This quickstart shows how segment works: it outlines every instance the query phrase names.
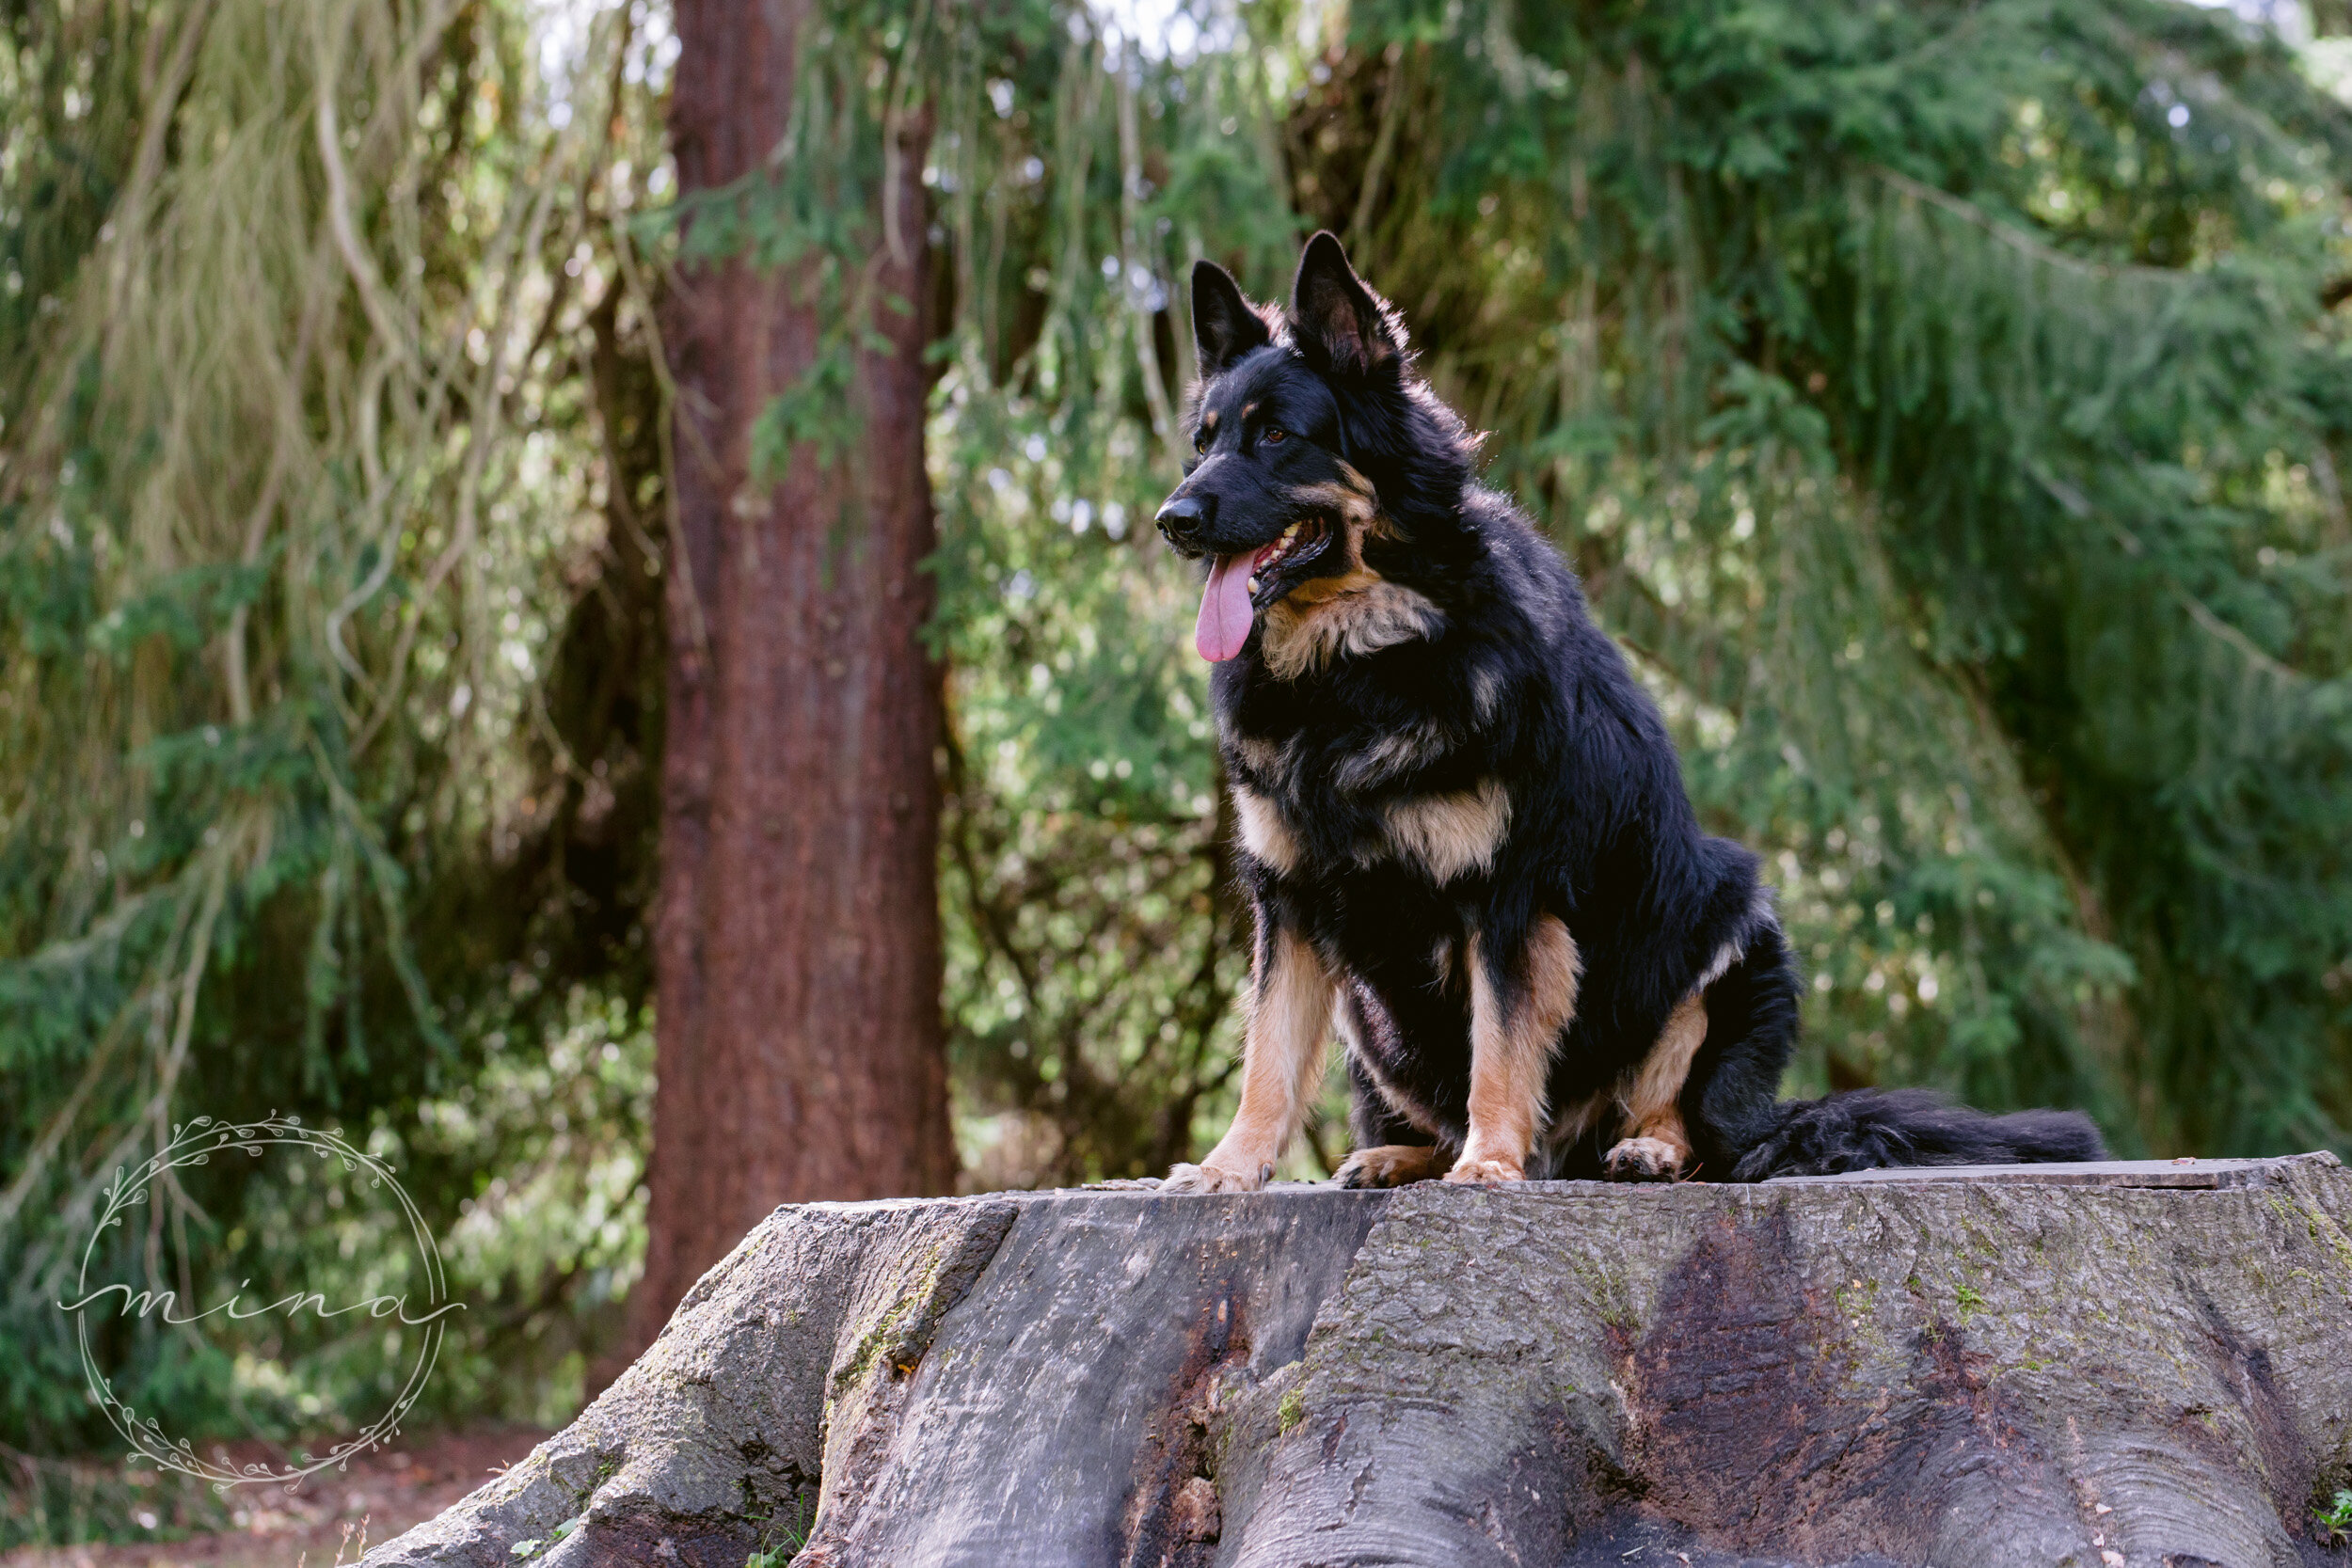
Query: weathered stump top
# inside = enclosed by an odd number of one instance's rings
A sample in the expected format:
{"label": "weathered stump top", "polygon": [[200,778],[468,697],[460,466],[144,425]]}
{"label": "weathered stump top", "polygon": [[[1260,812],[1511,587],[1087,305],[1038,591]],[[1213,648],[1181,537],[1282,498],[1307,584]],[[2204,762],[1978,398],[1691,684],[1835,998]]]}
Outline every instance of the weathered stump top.
{"label": "weathered stump top", "polygon": [[369,1563],[647,1562],[737,1568],[758,1547],[803,1564],[1307,1568],[1308,1564],[1613,1565],[2069,1563],[2097,1568],[2342,1562],[2312,1539],[2312,1502],[2352,1480],[2352,1176],[2326,1153],[2269,1161],[2138,1162],[1650,1187],[1578,1183],[1357,1192],[1297,1184],[1244,1196],[1164,1196],[1150,1186],[780,1209],[696,1286],[657,1344],[571,1427],[446,1515],[369,1554]]}
{"label": "weathered stump top", "polygon": [[1971,1165],[1875,1169],[1832,1176],[1798,1176],[1775,1178],[1765,1185],[1882,1183],[2001,1183],[2043,1186],[2206,1189],[2265,1185],[2282,1179],[2292,1161],[2274,1158],[2205,1159],[2181,1158],[2169,1160],[2111,1161],[2053,1164]]}

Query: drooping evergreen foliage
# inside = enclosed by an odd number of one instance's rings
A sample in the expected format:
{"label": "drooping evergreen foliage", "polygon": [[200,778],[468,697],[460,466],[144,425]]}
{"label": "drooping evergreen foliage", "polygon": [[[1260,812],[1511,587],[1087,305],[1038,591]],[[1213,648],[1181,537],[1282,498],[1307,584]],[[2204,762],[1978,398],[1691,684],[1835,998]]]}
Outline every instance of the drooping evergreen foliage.
{"label": "drooping evergreen foliage", "polygon": [[[2344,337],[2321,299],[2346,263],[2342,182],[2352,121],[2303,85],[2283,47],[2220,12],[2108,4],[1862,10],[1756,5],[1710,18],[1633,11],[1609,24],[1433,32],[1411,9],[1357,11],[1357,27],[1411,44],[1397,89],[1438,94],[1425,123],[1492,122],[1452,145],[1423,141],[1393,176],[1460,227],[1389,211],[1367,238],[1446,356],[1440,375],[1495,434],[1496,479],[1542,502],[1602,604],[1691,712],[1693,786],[1725,827],[1776,846],[1820,977],[1814,1019],[1830,1076],[1945,1082],[1989,1104],[2058,1098],[2092,1106],[2123,1148],[2266,1148],[2342,1139],[2348,1077],[2340,966],[2348,942],[2345,522],[2334,452],[2345,434]],[[1458,356],[1480,320],[1553,320],[1558,355]],[[1496,255],[1484,288],[1455,293],[1464,248]],[[1709,708],[1732,721],[1726,745],[1705,740]]]}
{"label": "drooping evergreen foliage", "polygon": [[[1297,225],[1339,230],[1419,332],[1431,379],[1488,435],[1486,476],[1538,510],[1677,722],[1693,789],[1714,825],[1767,848],[1816,980],[1802,1091],[1866,1082],[1942,1084],[1983,1104],[2083,1103],[2128,1151],[2252,1149],[2341,1142],[2352,1095],[2347,1039],[2346,526],[2338,473],[2347,381],[2340,325],[2349,121],[2274,38],[2219,13],[2169,5],[1574,8],[1359,4],[1348,12],[1242,8],[1253,41],[1295,41],[1277,146],[1257,143],[1195,66],[1087,60],[1143,96],[1160,129],[1129,186],[1073,204],[1061,182],[1089,174],[1039,135],[1041,223],[1092,213],[1106,277],[1155,230],[1187,250],[1200,166],[1279,167]],[[1102,733],[1133,710],[1093,674],[1103,616],[1080,607],[1051,659],[963,660],[964,722],[1028,723],[1039,739],[1003,753],[1033,766],[1082,735],[1114,766],[1145,758]],[[1041,1020],[1025,973],[1068,972],[1125,907],[1114,875],[1056,938],[1039,898],[1087,885],[1026,847],[1005,853],[1005,898],[1038,932],[1025,959],[998,942],[995,1033],[1060,1059],[1092,999],[1081,988]],[[1106,484],[1069,483],[1069,391],[1016,363],[1002,406],[1035,412],[1046,470],[1030,476],[989,427],[990,486],[943,484],[999,518],[962,539],[1045,538]],[[990,578],[1002,603],[956,621],[1031,639],[1070,611],[1068,578],[1004,560]],[[1183,351],[1181,332],[1133,356],[1125,451],[1148,451],[1161,417],[1151,371]],[[1279,296],[1290,250],[1250,234],[1201,245]],[[1073,850],[1128,797],[1065,768]],[[1188,720],[1197,672],[1172,672],[1154,714]],[[1180,606],[1160,611],[1160,644],[1116,648],[1146,668],[1176,637]],[[1138,295],[1180,275],[1147,257]],[[1118,126],[1102,113],[1093,158],[1107,157]]]}
{"label": "drooping evergreen foliage", "polygon": [[[658,106],[643,80],[666,63],[658,12],[595,14],[566,56],[514,7],[313,2],[107,3],[10,6],[0,49],[0,1442],[46,1450],[99,1441],[63,1300],[104,1187],[199,1114],[234,1123],[279,1113],[342,1128],[392,1160],[461,1254],[478,1304],[468,1344],[432,1386],[448,1409],[531,1409],[625,1289],[641,1250],[645,994],[639,931],[659,743],[660,394],[648,340],[654,277],[628,232],[660,157]],[[358,1280],[397,1238],[327,1212],[326,1195],[221,1164],[161,1188],[101,1259],[195,1293],[301,1259],[323,1285]],[[186,1433],[302,1429],[321,1395],[378,1400],[374,1351],[323,1323],[277,1347],[294,1380],[255,1385],[198,1333],[135,1320],[102,1348],[122,1399]]]}
{"label": "drooping evergreen foliage", "polygon": [[[1542,517],[1668,709],[1708,820],[1766,851],[1815,983],[1798,1092],[1867,1082],[1943,1084],[1983,1104],[2082,1103],[2132,1153],[2344,1146],[2352,1116],[2351,529],[2339,479],[2352,421],[2343,314],[2352,119],[2277,40],[2223,13],[2154,1],[1590,6],[1197,0],[1142,40],[1066,0],[987,7],[834,0],[805,37],[803,129],[768,181],[700,205],[688,242],[834,260],[847,354],[879,182],[919,178],[932,193],[939,333],[930,457],[941,518],[939,649],[951,665],[943,881],[963,1152],[977,1185],[1141,1172],[1185,1153],[1222,1110],[1241,966],[1188,576],[1155,543],[1148,515],[1174,477],[1190,348],[1176,283],[1201,254],[1279,298],[1304,232],[1331,227],[1413,324],[1427,373],[1487,436],[1485,472]],[[296,1110],[373,1132],[466,1236],[478,1288],[501,1293],[448,1407],[482,1400],[490,1345],[551,1344],[517,1379],[541,1383],[628,1270],[644,1089],[642,941],[657,754],[666,464],[658,338],[660,10],[347,0],[16,1],[0,60],[0,1331],[31,1353],[0,1371],[0,1442],[56,1449],[96,1439],[52,1299],[78,1203],[175,1118]],[[136,1350],[151,1402],[228,1427],[234,1375],[163,1336]],[[854,461],[838,398],[818,381],[771,414],[770,445]],[[214,1246],[271,1204],[222,1179],[182,1214]],[[925,168],[893,167],[883,128],[916,114],[933,129]],[[1319,1125],[1298,1170],[1341,1152]]]}

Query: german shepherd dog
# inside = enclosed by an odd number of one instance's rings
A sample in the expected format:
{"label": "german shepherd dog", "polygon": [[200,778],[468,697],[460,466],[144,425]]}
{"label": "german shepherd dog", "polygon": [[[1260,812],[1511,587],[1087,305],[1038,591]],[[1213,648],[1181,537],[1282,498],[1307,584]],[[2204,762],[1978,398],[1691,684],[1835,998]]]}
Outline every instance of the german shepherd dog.
{"label": "german shepherd dog", "polygon": [[1588,614],[1576,575],[1508,499],[1474,482],[1474,436],[1412,372],[1399,317],[1357,277],[1336,238],[1321,232],[1304,249],[1288,311],[1252,306],[1219,266],[1197,263],[1191,293],[1200,378],[1192,407],[1195,459],[1156,519],[1177,551],[1208,563],[1195,641],[1208,660],[1255,933],[1239,1113],[1202,1163],[1174,1167],[1164,1191],[1251,1191],[1267,1181],[1322,1079],[1327,1039],[1337,1026],[1352,1080],[1355,1150],[1337,1175],[1344,1186],[1563,1178],[1756,1180],[1889,1165],[2071,1161],[2104,1155],[2096,1127],[2078,1112],[1986,1116],[1919,1091],[1858,1090],[1817,1101],[1779,1102],[1775,1089],[1797,1039],[1802,982],[1753,852],[1701,831],[1660,711]]}

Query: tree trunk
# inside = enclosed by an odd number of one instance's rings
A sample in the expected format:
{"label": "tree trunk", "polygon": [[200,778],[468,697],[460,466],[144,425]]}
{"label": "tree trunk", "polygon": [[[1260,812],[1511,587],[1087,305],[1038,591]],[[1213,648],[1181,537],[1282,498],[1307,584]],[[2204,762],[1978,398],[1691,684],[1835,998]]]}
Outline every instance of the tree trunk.
{"label": "tree trunk", "polygon": [[[941,958],[935,883],[940,675],[918,640],[933,601],[920,566],[935,539],[923,452],[928,250],[921,188],[909,178],[896,190],[904,263],[877,255],[876,295],[916,302],[913,315],[877,308],[871,325],[894,352],[859,352],[850,393],[864,434],[837,466],[802,449],[772,490],[751,483],[750,428],[772,398],[797,384],[817,358],[823,322],[791,270],[761,271],[745,259],[682,267],[666,316],[678,388],[675,447],[680,517],[669,581],[670,667],[657,954],[658,1069],[646,1273],[630,1302],[631,1348],[647,1343],[693,1280],[780,1202],[942,1193],[953,1182],[939,1009]],[[680,0],[672,128],[682,193],[723,186],[764,166],[787,126],[803,0]]]}
{"label": "tree trunk", "polygon": [[653,1349],[574,1425],[447,1514],[370,1555],[369,1565],[660,1562],[725,1568],[778,1545],[801,1568],[1295,1568],[1376,1562],[1467,1568],[2065,1563],[2090,1568],[2323,1563],[2312,1507],[2352,1479],[2352,1176],[2327,1153],[2286,1160],[2013,1169],[1973,1180],[1920,1171],[1742,1185],[1548,1183],[1488,1192],[1430,1183],[1387,1193],[1292,1186],[1232,1197],[1097,1191],[779,1211],[695,1289]]}

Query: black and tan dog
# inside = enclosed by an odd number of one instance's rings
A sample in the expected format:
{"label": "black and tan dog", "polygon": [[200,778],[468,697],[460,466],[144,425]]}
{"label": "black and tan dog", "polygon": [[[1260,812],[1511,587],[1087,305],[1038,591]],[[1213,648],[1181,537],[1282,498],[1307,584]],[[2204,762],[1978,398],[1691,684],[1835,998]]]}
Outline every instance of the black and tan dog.
{"label": "black and tan dog", "polygon": [[1256,931],[1241,1103],[1232,1129],[1202,1163],[1171,1172],[1169,1190],[1246,1191],[1266,1181],[1318,1085],[1334,1026],[1348,1050],[1357,1148],[1339,1175],[1349,1185],[1585,1176],[1740,1180],[1883,1165],[2097,1159],[2099,1133],[2079,1113],[2030,1112],[1995,1118],[1915,1091],[1858,1091],[1818,1101],[1779,1102],[1775,1088],[1796,1040],[1801,982],[1752,852],[1700,831],[1659,711],[1587,613],[1576,576],[1507,499],[1473,482],[1471,436],[1410,370],[1398,318],[1355,277],[1336,239],[1321,233],[1305,249],[1288,312],[1252,307],[1214,263],[1195,267],[1192,300],[1200,370],[1191,470],[1157,515],[1174,547],[1209,564],[1195,638],[1209,660]]}

